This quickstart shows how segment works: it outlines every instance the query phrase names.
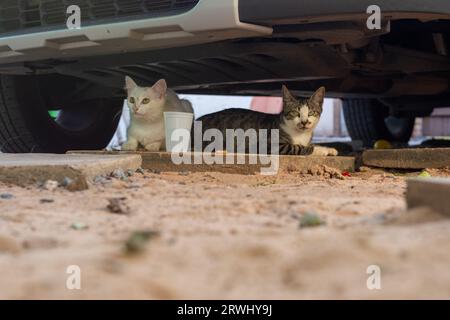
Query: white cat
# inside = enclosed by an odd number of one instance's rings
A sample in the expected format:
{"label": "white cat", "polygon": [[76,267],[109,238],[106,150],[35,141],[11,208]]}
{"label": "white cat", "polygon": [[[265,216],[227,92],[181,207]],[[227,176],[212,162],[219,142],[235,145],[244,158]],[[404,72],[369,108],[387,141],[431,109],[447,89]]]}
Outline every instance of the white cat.
{"label": "white cat", "polygon": [[131,78],[126,76],[126,89],[128,93],[127,103],[130,110],[131,119],[128,134],[127,142],[122,145],[122,150],[129,151],[136,151],[140,145],[149,151],[165,151],[165,142],[164,113],[169,111],[193,113],[193,109],[191,103],[187,100],[178,98],[177,94],[172,90],[167,88],[167,82],[163,79],[159,80],[151,87],[139,87]]}

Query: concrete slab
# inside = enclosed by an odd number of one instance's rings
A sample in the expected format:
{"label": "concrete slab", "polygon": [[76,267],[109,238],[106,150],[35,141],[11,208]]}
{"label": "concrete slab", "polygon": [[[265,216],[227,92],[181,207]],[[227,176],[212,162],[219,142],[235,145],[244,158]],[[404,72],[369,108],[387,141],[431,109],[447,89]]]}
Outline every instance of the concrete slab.
{"label": "concrete slab", "polygon": [[450,167],[450,148],[419,148],[415,149],[400,149],[378,150],[365,150],[362,157],[363,165],[368,166],[386,168],[409,169],[440,168]]}
{"label": "concrete slab", "polygon": [[[191,164],[176,164],[172,161],[170,153],[162,152],[129,152],[107,151],[72,151],[68,153],[74,154],[87,153],[116,155],[127,154],[136,154],[142,156],[142,168],[166,172],[179,172],[183,171],[198,172],[218,172],[240,174],[257,174],[261,172],[261,168],[270,166],[262,163],[258,157],[253,155],[254,159],[256,159],[255,164],[251,164],[249,160],[251,156],[244,155],[245,159],[244,164],[225,164],[227,155],[223,154],[220,155],[224,164],[205,164],[203,161],[199,164],[195,164],[195,156],[200,157],[202,153],[187,153],[186,156],[191,160]],[[353,172],[355,168],[355,157],[331,157],[309,156],[279,156],[279,170],[300,171],[307,170],[319,165],[325,165],[331,168],[334,168],[340,171],[346,171]],[[238,155],[234,154],[228,155],[233,157],[233,163],[237,163],[237,159]]]}
{"label": "concrete slab", "polygon": [[429,207],[440,213],[450,217],[450,179],[446,178],[415,178],[407,180],[407,191],[406,196],[408,208],[411,208],[424,206]]}
{"label": "concrete slab", "polygon": [[66,177],[71,179],[78,190],[88,189],[88,184],[95,176],[108,174],[119,168],[124,170],[131,169],[135,170],[141,166],[142,160],[139,155],[119,155],[113,156],[109,155],[81,154],[62,155],[50,154],[0,154],[0,181],[22,186],[50,180],[54,180],[62,183]]}

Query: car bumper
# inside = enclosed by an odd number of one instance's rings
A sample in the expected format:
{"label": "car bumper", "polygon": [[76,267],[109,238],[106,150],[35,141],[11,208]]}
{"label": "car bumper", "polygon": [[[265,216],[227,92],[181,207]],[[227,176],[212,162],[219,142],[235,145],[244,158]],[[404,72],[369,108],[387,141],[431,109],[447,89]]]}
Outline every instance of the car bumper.
{"label": "car bumper", "polygon": [[[272,32],[272,28],[241,22],[239,18],[239,0],[200,0],[196,6],[187,12],[176,15],[161,17],[84,26],[79,29],[64,29],[5,36],[0,36],[0,65],[18,62],[51,59],[66,59],[76,57],[111,54],[134,51],[186,46],[236,38],[270,35]],[[0,68],[0,73],[8,71],[4,68]]]}

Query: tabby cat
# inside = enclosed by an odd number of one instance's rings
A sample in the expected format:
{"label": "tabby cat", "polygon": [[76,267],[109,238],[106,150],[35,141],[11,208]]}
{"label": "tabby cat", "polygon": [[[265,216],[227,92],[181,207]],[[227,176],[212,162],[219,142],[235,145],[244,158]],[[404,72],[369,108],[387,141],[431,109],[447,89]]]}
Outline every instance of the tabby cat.
{"label": "tabby cat", "polygon": [[[311,142],[314,130],[320,120],[325,94],[325,87],[319,88],[309,99],[301,100],[295,99],[285,85],[282,89],[283,101],[283,111],[279,114],[275,115],[262,113],[244,109],[230,109],[206,115],[196,120],[202,122],[202,129],[203,133],[209,129],[218,129],[226,140],[226,129],[242,129],[245,131],[249,129],[264,129],[268,130],[267,152],[270,152],[270,129],[279,129],[279,154],[284,155],[310,155],[333,156],[338,154],[336,149],[325,147],[312,145]],[[246,141],[246,152],[249,152],[249,146]],[[224,141],[223,150],[226,150],[226,141]],[[209,143],[202,143],[204,148]]]}

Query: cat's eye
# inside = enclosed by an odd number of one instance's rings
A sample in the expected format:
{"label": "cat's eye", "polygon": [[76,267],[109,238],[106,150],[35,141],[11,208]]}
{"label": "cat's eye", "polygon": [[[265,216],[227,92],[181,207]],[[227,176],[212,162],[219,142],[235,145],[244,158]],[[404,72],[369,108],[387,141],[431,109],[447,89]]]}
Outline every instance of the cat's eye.
{"label": "cat's eye", "polygon": [[130,103],[134,104],[135,102],[135,101],[134,97],[130,97],[129,100]]}
{"label": "cat's eye", "polygon": [[146,104],[150,103],[150,99],[148,98],[146,98],[142,100],[143,105],[144,104]]}

